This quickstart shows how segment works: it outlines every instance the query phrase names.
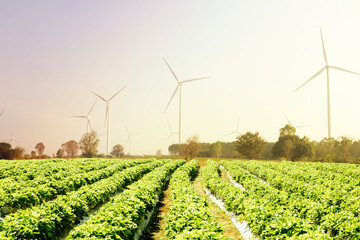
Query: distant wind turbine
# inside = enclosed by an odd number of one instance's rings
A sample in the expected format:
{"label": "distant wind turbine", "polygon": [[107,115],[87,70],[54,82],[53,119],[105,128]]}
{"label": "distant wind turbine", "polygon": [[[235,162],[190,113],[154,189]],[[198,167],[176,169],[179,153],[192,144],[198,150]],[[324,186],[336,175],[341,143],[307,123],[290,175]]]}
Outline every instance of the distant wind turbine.
{"label": "distant wind turbine", "polygon": [[290,126],[296,129],[300,128],[309,127],[309,125],[306,125],[294,126],[290,121],[285,114],[283,114]]}
{"label": "distant wind turbine", "polygon": [[181,143],[181,113],[182,95],[182,84],[185,83],[193,81],[202,80],[202,79],[211,78],[209,77],[205,77],[192,79],[180,81],[170,66],[165,59],[164,57],[163,59],[168,67],[172,73],[178,84],[177,85],[164,111],[165,113],[169,105],[176,93],[179,88],[179,146]]}
{"label": "distant wind turbine", "polygon": [[301,85],[296,89],[293,91],[295,92],[298,90],[313,79],[319,75],[326,69],[327,77],[327,98],[328,126],[328,138],[332,137],[331,136],[331,123],[330,104],[330,97],[329,70],[331,68],[333,69],[342,71],[358,75],[360,75],[360,74],[352,71],[350,71],[340,67],[328,65],[327,55],[326,54],[324,42],[321,27],[320,29],[321,39],[322,41],[323,55],[325,62],[325,66],[322,68],[309,79],[304,83]]}
{"label": "distant wind turbine", "polygon": [[12,146],[13,144],[11,143],[18,143],[14,136],[13,132],[13,128],[12,131],[12,138],[7,142],[10,143]]}
{"label": "distant wind turbine", "polygon": [[87,115],[77,116],[72,116],[70,117],[81,118],[86,118],[87,120],[87,134],[89,130],[89,126],[90,127],[90,131],[92,130],[90,120],[91,117],[90,114],[97,101],[97,98],[89,111]]}
{"label": "distant wind turbine", "polygon": [[131,142],[132,136],[140,134],[138,133],[130,133],[129,130],[125,127],[127,126],[124,126],[128,134],[128,137],[124,145],[124,148],[129,141],[129,155],[131,155]]}
{"label": "distant wind turbine", "polygon": [[240,135],[240,133],[238,129],[239,129],[239,123],[240,119],[238,119],[236,130],[225,135],[226,136],[230,135],[235,134],[238,136]]}
{"label": "distant wind turbine", "polygon": [[106,125],[107,123],[107,142],[106,155],[109,155],[109,146],[110,128],[110,105],[112,102],[111,100],[115,98],[115,96],[119,94],[126,86],[125,86],[122,88],[110,98],[107,100],[101,96],[96,93],[92,91],[91,92],[102,100],[106,103],[105,123]]}
{"label": "distant wind turbine", "polygon": [[169,122],[170,121],[167,121],[170,132],[169,136],[168,137],[165,141],[164,144],[171,138],[172,141],[171,142],[173,145],[173,135],[179,134],[177,132],[173,132],[173,131]]}

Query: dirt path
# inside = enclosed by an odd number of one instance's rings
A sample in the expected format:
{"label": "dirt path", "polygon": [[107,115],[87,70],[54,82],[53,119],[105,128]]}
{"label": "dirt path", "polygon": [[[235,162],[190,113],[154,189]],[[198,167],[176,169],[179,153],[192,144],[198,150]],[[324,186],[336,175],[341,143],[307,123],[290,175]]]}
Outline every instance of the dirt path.
{"label": "dirt path", "polygon": [[144,231],[141,237],[139,238],[142,240],[163,240],[167,239],[165,233],[165,218],[169,210],[170,206],[170,190],[168,184],[164,187],[164,190],[160,196],[159,200],[156,206],[153,214],[149,222],[149,224]]}
{"label": "dirt path", "polygon": [[[210,209],[213,214],[213,216],[220,224],[223,230],[224,235],[230,240],[241,240],[243,239],[236,227],[233,224],[227,215],[214,203],[209,199],[204,190],[203,183],[200,173],[193,182],[193,185],[196,190],[206,197]],[[202,167],[200,167],[200,172],[201,172]]]}

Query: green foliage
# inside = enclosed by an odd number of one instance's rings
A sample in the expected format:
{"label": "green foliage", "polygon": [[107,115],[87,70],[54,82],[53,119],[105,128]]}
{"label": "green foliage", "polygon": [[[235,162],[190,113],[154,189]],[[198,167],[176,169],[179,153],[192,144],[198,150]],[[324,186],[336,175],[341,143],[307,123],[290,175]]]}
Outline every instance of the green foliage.
{"label": "green foliage", "polygon": [[246,156],[250,159],[254,159],[256,157],[261,157],[261,156],[265,149],[266,145],[266,141],[261,137],[260,137],[258,132],[254,133],[248,132],[246,133],[241,135],[237,137],[236,148],[237,151],[241,154]]}
{"label": "green foliage", "polygon": [[164,165],[155,169],[140,180],[130,185],[123,193],[112,198],[110,202],[102,206],[97,212],[92,215],[88,221],[72,230],[67,238],[68,239],[87,239],[91,238],[102,239],[133,239],[139,228],[140,223],[143,217],[151,211],[155,206],[157,198],[169,174],[182,164],[184,164],[184,160],[179,160],[175,161],[171,161]]}
{"label": "green foliage", "polygon": [[83,135],[79,143],[80,148],[82,152],[82,156],[87,158],[91,158],[95,156],[97,154],[98,150],[97,151],[98,145],[100,140],[96,137],[98,136],[96,131],[94,130],[92,130],[92,131]]}
{"label": "green foliage", "polygon": [[302,140],[299,136],[295,135],[283,135],[285,136],[280,136],[278,140],[274,145],[272,149],[272,153],[274,157],[283,157],[289,160],[293,161],[303,159],[308,157],[312,157],[314,154],[313,146],[306,137],[302,138]]}
{"label": "green foliage", "polygon": [[110,153],[112,156],[117,157],[123,157],[124,155],[124,147],[120,144],[116,144],[118,145],[115,145]]}
{"label": "green foliage", "polygon": [[296,128],[288,124],[287,124],[282,128],[280,130],[280,137],[287,136],[287,135],[294,136],[296,132]]}
{"label": "green foliage", "polygon": [[166,235],[168,239],[196,239],[200,240],[217,239],[225,239],[222,233],[222,231],[218,223],[214,220],[208,207],[206,199],[198,192],[193,187],[189,179],[195,177],[198,171],[199,166],[197,160],[192,160],[181,167],[174,173],[169,185],[171,193],[170,200],[170,207],[166,221]]}
{"label": "green foliage", "polygon": [[[129,167],[122,171],[118,171],[110,177],[102,179],[92,184],[82,186],[76,191],[70,192],[65,195],[60,196],[56,199],[28,209],[20,210],[15,213],[6,216],[2,225],[0,236],[2,235],[16,239],[48,239],[59,235],[65,229],[71,226],[81,218],[86,215],[88,211],[109,199],[109,197],[120,191],[133,182],[141,178],[146,173],[167,162],[166,160],[153,161],[148,159],[136,161],[136,167]],[[125,166],[133,161],[125,161]],[[139,164],[149,162],[152,162],[145,164]]]}

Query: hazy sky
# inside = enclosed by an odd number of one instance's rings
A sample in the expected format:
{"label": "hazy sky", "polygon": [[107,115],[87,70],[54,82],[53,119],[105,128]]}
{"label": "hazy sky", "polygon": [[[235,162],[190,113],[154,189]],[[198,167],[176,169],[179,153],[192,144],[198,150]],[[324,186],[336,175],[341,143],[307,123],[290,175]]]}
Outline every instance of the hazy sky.
{"label": "hazy sky", "polygon": [[[258,131],[267,141],[276,141],[280,128],[286,124],[285,113],[294,125],[311,125],[297,131],[300,136],[306,135],[315,141],[327,136],[326,77],[324,73],[294,94],[296,88],[324,66],[319,28],[322,27],[329,64],[360,72],[360,4],[359,0],[349,1],[279,1],[258,0],[252,1],[91,1],[28,1],[0,0],[0,112],[6,105],[6,109],[0,120],[0,140],[10,140],[13,131],[19,145],[25,147],[27,152],[34,149],[37,142],[44,142],[46,155],[55,153],[62,143],[73,139],[78,141],[86,130],[86,120],[71,118],[70,115],[86,115],[96,98],[89,90],[96,91],[107,99],[121,88],[127,86],[113,101],[111,108],[111,146],[125,143],[127,135],[124,125],[132,132],[140,132],[132,141],[132,154],[153,154],[160,148],[165,154],[171,141],[164,143],[170,132],[165,121],[169,120],[175,132],[178,128],[178,94],[164,115],[164,110],[177,84],[161,57],[165,57],[180,79],[208,76],[212,78],[183,85],[183,140],[198,133],[202,142],[233,141],[235,136],[223,136],[235,129],[240,118],[239,132]],[[359,104],[360,76],[330,70],[332,117],[332,131],[335,138],[344,135],[360,139],[360,117]],[[105,102],[98,101],[93,110],[91,124],[100,133],[104,132]],[[99,148],[100,152],[105,152],[106,134],[102,134]]]}

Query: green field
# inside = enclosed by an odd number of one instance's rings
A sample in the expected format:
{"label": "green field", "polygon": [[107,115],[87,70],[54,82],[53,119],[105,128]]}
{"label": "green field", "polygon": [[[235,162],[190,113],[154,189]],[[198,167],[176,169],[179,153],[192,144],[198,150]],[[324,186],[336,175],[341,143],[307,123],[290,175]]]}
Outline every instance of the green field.
{"label": "green field", "polygon": [[[195,160],[188,162],[182,160],[149,158],[142,159],[64,159],[0,161],[0,206],[1,212],[0,239],[249,239],[248,235],[242,236],[229,219],[225,212],[220,209],[210,200],[213,194],[223,204],[228,214],[233,212],[235,218],[248,226],[254,238],[263,239],[360,239],[360,198],[360,166],[355,164],[286,162],[246,161],[235,160],[231,161]],[[210,197],[205,194],[204,189],[211,193]]]}

